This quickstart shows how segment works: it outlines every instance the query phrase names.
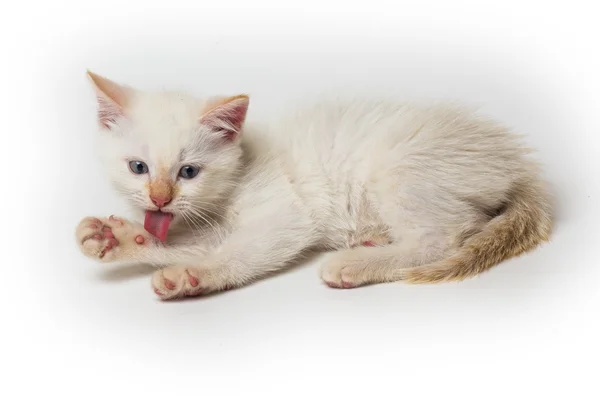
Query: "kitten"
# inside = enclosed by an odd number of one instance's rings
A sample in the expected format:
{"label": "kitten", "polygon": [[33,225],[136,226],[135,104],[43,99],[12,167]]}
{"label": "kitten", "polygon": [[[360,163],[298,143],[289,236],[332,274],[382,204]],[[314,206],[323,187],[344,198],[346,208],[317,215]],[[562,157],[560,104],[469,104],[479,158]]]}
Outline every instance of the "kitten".
{"label": "kitten", "polygon": [[238,287],[285,268],[312,251],[332,251],[319,271],[322,279],[329,287],[346,288],[385,282],[433,283],[470,278],[505,260],[532,250],[549,239],[552,226],[550,199],[535,162],[527,157],[529,151],[518,137],[500,125],[457,107],[441,105],[422,107],[382,101],[319,102],[265,128],[245,122],[250,99],[245,95],[199,99],[178,92],[145,92],[118,84],[88,71],[97,96],[101,157],[116,189],[130,200],[144,224],[119,218],[84,218],[75,231],[82,253],[99,261],[137,261],[162,266],[152,277],[153,290],[163,299],[192,296]]}

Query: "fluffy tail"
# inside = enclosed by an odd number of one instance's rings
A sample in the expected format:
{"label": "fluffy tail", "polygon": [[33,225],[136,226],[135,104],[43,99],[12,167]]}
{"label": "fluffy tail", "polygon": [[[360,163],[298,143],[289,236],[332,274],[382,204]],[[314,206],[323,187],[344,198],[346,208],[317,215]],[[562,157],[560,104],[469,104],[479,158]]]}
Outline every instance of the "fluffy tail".
{"label": "fluffy tail", "polygon": [[468,238],[455,254],[445,259],[429,264],[402,270],[401,275],[406,282],[413,283],[435,283],[449,281],[459,281],[475,276],[501,262],[532,250],[549,239],[552,229],[552,217],[549,196],[543,186],[536,184],[518,183],[513,187],[511,194],[503,212],[488,222],[481,231]]}

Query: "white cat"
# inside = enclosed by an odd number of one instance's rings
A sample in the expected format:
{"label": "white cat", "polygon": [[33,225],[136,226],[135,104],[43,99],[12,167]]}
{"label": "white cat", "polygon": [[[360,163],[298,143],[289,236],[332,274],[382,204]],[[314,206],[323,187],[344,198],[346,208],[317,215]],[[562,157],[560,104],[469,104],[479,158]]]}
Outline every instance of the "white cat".
{"label": "white cat", "polygon": [[404,280],[411,283],[431,283],[469,278],[507,259],[531,250],[549,239],[552,227],[550,197],[535,162],[526,156],[530,152],[513,133],[498,124],[457,107],[440,105],[422,107],[379,101],[321,102],[267,127],[245,123],[250,98],[245,95],[199,99],[176,92],[147,93],[120,85],[93,73],[88,73],[97,94],[101,155],[117,191],[126,196],[145,219],[144,225],[119,218],[84,218],[75,232],[83,254],[100,261],[137,261],[163,266],[152,277],[153,290],[163,299],[198,295],[240,286],[280,270],[315,251],[333,251],[321,268],[321,278],[329,287],[344,288]]}

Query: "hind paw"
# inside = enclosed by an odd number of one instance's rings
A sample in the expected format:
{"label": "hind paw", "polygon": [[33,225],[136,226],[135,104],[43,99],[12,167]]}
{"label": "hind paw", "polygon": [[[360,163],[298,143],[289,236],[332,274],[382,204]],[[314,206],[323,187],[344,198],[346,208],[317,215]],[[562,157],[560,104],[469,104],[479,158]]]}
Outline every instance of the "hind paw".
{"label": "hind paw", "polygon": [[320,275],[322,280],[330,287],[335,288],[346,289],[358,287],[372,282],[372,271],[368,269],[367,261],[368,256],[363,252],[366,248],[356,248],[354,249],[335,252],[326,260],[322,266]]}

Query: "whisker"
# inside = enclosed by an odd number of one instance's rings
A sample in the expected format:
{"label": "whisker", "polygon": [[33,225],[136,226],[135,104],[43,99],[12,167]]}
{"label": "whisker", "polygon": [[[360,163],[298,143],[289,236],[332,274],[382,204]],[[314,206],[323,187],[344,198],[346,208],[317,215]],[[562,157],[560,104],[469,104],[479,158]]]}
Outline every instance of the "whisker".
{"label": "whisker", "polygon": [[223,241],[223,238],[221,232],[207,219],[203,213],[198,210],[196,210],[192,208],[189,209],[194,213],[194,215],[200,218],[208,224],[216,235],[219,237],[220,241]]}
{"label": "whisker", "polygon": [[200,242],[200,240],[196,234],[196,230],[201,230],[201,228],[195,224],[193,220],[184,212],[182,212],[181,215],[183,219],[186,223],[190,229],[196,241],[196,242]]}

